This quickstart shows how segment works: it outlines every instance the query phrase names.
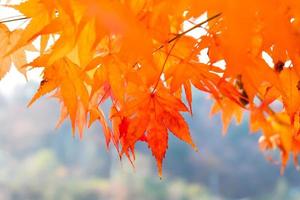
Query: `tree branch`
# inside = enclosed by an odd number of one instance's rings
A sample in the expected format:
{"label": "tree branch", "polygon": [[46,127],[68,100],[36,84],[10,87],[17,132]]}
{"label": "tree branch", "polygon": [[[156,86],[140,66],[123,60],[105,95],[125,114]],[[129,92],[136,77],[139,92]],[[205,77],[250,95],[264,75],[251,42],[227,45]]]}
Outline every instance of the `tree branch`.
{"label": "tree branch", "polygon": [[5,23],[13,22],[18,21],[29,19],[28,17],[22,16],[14,16],[16,17],[11,17],[4,19],[0,20],[0,24]]}

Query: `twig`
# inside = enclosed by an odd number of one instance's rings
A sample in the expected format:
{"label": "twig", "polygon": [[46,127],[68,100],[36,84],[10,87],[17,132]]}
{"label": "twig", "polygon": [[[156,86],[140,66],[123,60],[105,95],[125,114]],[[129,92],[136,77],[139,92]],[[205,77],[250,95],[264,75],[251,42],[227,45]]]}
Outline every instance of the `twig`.
{"label": "twig", "polygon": [[[178,34],[174,37],[169,40],[168,41],[166,44],[163,44],[152,52],[153,53],[154,53],[160,50],[168,44],[172,43],[172,42],[186,34],[195,29],[200,27],[206,23],[207,23],[212,20],[216,18],[217,18],[223,14],[221,13],[217,13],[219,14],[214,15],[211,17],[195,25],[189,29],[183,32]],[[138,63],[138,61],[134,63],[133,66],[134,68]]]}
{"label": "twig", "polygon": [[[169,44],[178,38],[181,37],[186,34],[195,29],[200,27],[204,24],[207,23],[212,20],[222,15],[222,13],[219,13],[207,19],[206,20],[199,23],[187,30],[177,35],[171,39],[167,42]],[[162,44],[159,48],[155,49],[153,53],[160,50],[161,49],[166,45],[164,44]]]}
{"label": "twig", "polygon": [[18,18],[12,17],[10,17],[14,19],[9,19],[9,18],[1,20],[0,21],[0,25],[2,23],[6,23],[18,21],[29,19],[28,17],[21,16]]}

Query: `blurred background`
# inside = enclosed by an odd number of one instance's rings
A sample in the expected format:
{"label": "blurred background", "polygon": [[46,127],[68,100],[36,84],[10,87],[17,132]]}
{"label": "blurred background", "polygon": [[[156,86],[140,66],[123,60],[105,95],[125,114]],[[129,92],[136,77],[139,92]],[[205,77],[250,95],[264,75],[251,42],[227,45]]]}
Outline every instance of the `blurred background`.
{"label": "blurred background", "polygon": [[[113,147],[107,152],[100,126],[96,125],[87,131],[83,140],[71,136],[70,122],[66,122],[58,129],[54,128],[59,115],[59,105],[55,100],[43,98],[30,108],[25,107],[39,85],[36,81],[30,81],[25,85],[20,82],[13,85],[10,81],[24,78],[12,72],[1,81],[0,96],[0,200],[97,200],[232,200],[284,200],[300,200],[300,174],[291,163],[287,169],[284,175],[280,177],[280,165],[268,162],[264,155],[259,151],[257,141],[260,133],[252,134],[248,133],[247,115],[240,126],[231,125],[225,138],[221,135],[222,127],[219,116],[209,117],[211,102],[204,94],[195,93],[194,100],[194,117],[185,117],[190,125],[193,138],[200,150],[197,154],[187,145],[170,135],[170,143],[164,164],[162,181],[158,176],[154,159],[144,143],[140,143],[137,148],[137,156],[135,169],[129,163],[126,158],[120,161]],[[12,86],[8,91],[5,85]],[[275,152],[274,159],[279,159]]]}

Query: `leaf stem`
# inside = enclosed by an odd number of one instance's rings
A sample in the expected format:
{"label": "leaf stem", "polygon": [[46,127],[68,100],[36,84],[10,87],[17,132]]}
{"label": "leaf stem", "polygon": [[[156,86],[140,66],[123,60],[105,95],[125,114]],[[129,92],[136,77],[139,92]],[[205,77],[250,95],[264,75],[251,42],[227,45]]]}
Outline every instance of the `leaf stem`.
{"label": "leaf stem", "polygon": [[[178,34],[167,42],[167,44],[174,42],[174,43],[171,47],[164,62],[160,73],[157,81],[152,91],[152,93],[153,95],[159,83],[161,76],[162,75],[167,62],[169,57],[170,57],[172,51],[176,44],[177,39],[179,39],[184,35],[197,28],[202,26],[204,24],[220,16],[221,16],[222,13],[219,13],[215,15],[195,25],[189,29],[179,34]],[[153,51],[153,53],[154,53],[158,51],[167,45],[163,44],[158,48]]]}
{"label": "leaf stem", "polygon": [[[204,24],[207,23],[212,20],[222,15],[222,13],[217,13],[219,14],[214,15],[211,17],[207,19],[206,20],[194,25],[194,26],[187,30],[183,32],[178,34],[174,37],[169,40],[168,41],[166,44],[163,44],[153,51],[152,53],[154,53],[160,50],[168,44],[172,43],[172,42],[186,34],[195,29],[200,27]],[[134,68],[138,63],[138,61],[136,61],[133,65]]]}
{"label": "leaf stem", "polygon": [[[176,40],[171,47],[169,51],[170,52],[168,52],[163,64],[161,71],[160,71],[158,79],[152,91],[152,93],[153,95],[158,85],[161,78],[161,74],[162,75],[165,68],[167,62],[170,56],[172,51],[174,48],[176,44],[176,41],[178,40]],[[175,38],[178,39],[180,38]]]}
{"label": "leaf stem", "polygon": [[[268,105],[269,106],[267,106],[265,111],[269,114],[269,116],[274,118],[275,121],[284,126],[289,126],[291,125],[281,119],[277,116],[275,111]],[[258,95],[257,94],[258,99],[262,102],[263,102],[263,98],[262,98]]]}
{"label": "leaf stem", "polygon": [[[179,38],[193,30],[200,27],[204,24],[207,23],[212,20],[222,15],[222,13],[217,13],[219,14],[214,15],[211,17],[195,25],[189,29],[183,32],[178,34],[167,42],[167,44],[169,44],[173,42],[175,40]],[[155,49],[153,53],[160,50],[161,49],[166,45],[164,44],[161,45],[161,46],[156,49]]]}

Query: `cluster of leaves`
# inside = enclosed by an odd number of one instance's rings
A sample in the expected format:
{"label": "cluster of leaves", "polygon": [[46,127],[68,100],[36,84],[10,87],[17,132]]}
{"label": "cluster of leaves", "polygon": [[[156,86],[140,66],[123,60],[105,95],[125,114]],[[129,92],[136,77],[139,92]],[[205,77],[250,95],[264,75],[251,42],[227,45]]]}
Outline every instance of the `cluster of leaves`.
{"label": "cluster of leaves", "polygon": [[[213,113],[221,111],[225,130],[232,118],[241,119],[243,110],[248,110],[250,114],[250,126],[253,131],[263,130],[263,135],[259,141],[261,150],[280,149],[282,157],[282,166],[285,167],[291,152],[296,157],[300,150],[300,60],[299,56],[300,24],[300,2],[292,0],[246,1],[213,0],[209,1],[189,0],[176,1],[168,0],[52,0],[28,0],[17,5],[8,5],[20,12],[29,21],[24,29],[10,31],[3,23],[0,27],[0,47],[1,51],[0,66],[1,78],[8,70],[12,61],[23,74],[32,68],[43,68],[43,79],[38,90],[30,104],[45,94],[50,93],[62,103],[60,123],[69,116],[74,134],[77,128],[81,138],[85,127],[97,121],[102,125],[107,144],[113,143],[121,156],[126,155],[130,160],[134,160],[134,147],[139,140],[147,143],[157,161],[159,173],[162,174],[162,164],[168,145],[168,134],[171,133],[196,149],[191,137],[188,126],[182,115],[184,112],[192,114],[192,87],[210,94],[214,100]],[[34,50],[31,44],[39,40],[39,56],[29,64],[25,62],[24,50]],[[196,29],[204,29],[206,34],[196,37],[186,36],[189,32]],[[101,107],[108,100],[111,106],[109,116],[105,116]],[[205,63],[199,61],[199,53],[206,50],[209,61]],[[182,25],[187,22],[194,24],[190,30],[184,30]],[[197,18],[205,14],[208,20],[197,24]],[[223,67],[218,66],[219,61],[226,63]],[[272,109],[274,104],[280,109]]]}

